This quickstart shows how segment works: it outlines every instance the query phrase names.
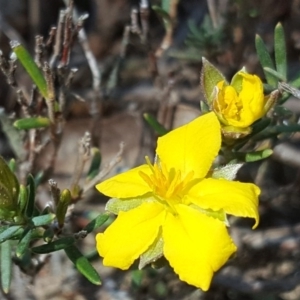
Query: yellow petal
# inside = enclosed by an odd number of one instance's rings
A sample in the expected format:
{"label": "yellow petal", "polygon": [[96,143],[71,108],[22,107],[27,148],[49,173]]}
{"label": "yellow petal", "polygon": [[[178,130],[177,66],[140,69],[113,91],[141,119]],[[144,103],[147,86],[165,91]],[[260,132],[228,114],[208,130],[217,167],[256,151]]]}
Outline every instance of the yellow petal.
{"label": "yellow petal", "polygon": [[216,210],[224,209],[226,213],[237,216],[253,218],[255,219],[254,229],[258,224],[259,220],[258,207],[258,197],[260,193],[260,189],[254,184],[237,182],[220,179],[205,179],[191,188],[186,196],[187,201],[192,203],[202,208]]}
{"label": "yellow petal", "polygon": [[200,288],[205,291],[209,288],[214,272],[220,268],[237,249],[230,237],[224,224],[220,221],[213,218],[209,217],[194,209],[185,205],[180,204],[176,206],[178,215],[168,214],[163,228],[164,250],[164,255],[179,276],[181,280]]}
{"label": "yellow petal", "polygon": [[96,187],[100,192],[109,197],[122,199],[123,198],[131,198],[143,195],[151,191],[150,187],[146,183],[139,174],[140,170],[141,171],[147,174],[151,174],[151,171],[148,165],[145,164],[110,178],[96,185]]}
{"label": "yellow petal", "polygon": [[199,117],[187,124],[172,131],[158,139],[157,153],[161,161],[166,165],[168,169],[174,168],[176,170],[180,170],[183,176],[187,175],[189,172],[194,171],[195,177],[202,178],[206,175],[210,167],[220,148],[221,142],[220,124],[215,114],[213,113],[209,113]]}
{"label": "yellow petal", "polygon": [[116,220],[108,227],[104,233],[100,233],[96,235],[97,249],[101,257],[104,257],[103,264],[106,266],[116,267],[122,269],[128,269],[133,262],[143,253],[147,250],[149,246],[153,243],[159,232],[160,227],[165,217],[165,212],[163,206],[157,202],[155,203],[145,203],[138,207],[127,212],[120,212]]}

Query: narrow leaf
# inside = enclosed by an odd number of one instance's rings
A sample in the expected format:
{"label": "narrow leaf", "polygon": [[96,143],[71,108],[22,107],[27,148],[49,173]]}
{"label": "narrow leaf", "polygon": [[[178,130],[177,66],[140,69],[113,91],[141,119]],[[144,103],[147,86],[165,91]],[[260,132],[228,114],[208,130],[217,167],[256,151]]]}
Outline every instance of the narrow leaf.
{"label": "narrow leaf", "polygon": [[245,161],[248,162],[252,162],[264,159],[272,155],[273,152],[272,149],[265,149],[260,151],[247,153],[245,157]]}
{"label": "narrow leaf", "polygon": [[264,67],[264,69],[263,67],[264,71],[270,74],[276,78],[282,81],[285,81],[286,80],[285,77],[282,76],[279,72],[272,69],[268,67]]}
{"label": "narrow leaf", "polygon": [[8,294],[10,289],[11,282],[12,276],[12,267],[11,248],[11,242],[9,241],[5,241],[5,242],[1,244],[1,263],[0,261],[1,267],[1,283],[2,289],[5,294]]}
{"label": "narrow leaf", "polygon": [[35,203],[35,182],[33,177],[30,173],[27,178],[28,199],[28,200],[26,208],[26,216],[30,218],[33,216]]}
{"label": "narrow leaf", "polygon": [[43,226],[48,224],[52,222],[55,218],[56,217],[55,214],[53,214],[49,213],[51,214],[40,215],[42,216],[37,216],[32,218],[32,224],[37,227],[39,226]]}
{"label": "narrow leaf", "polygon": [[0,243],[2,243],[7,240],[11,238],[18,230],[22,229],[22,226],[18,225],[13,226],[7,228],[7,229],[0,233]]}
{"label": "narrow leaf", "polygon": [[164,126],[159,123],[156,119],[156,118],[151,115],[152,114],[145,113],[143,114],[144,118],[148,124],[152,127],[159,136],[162,136],[169,132],[168,131],[168,130],[164,128]]}
{"label": "narrow leaf", "polygon": [[32,129],[45,128],[49,126],[50,125],[50,121],[48,118],[44,117],[31,117],[33,118],[28,118],[20,119],[14,122],[13,126],[20,130],[27,130]]}
{"label": "narrow leaf", "polygon": [[[270,55],[267,50],[266,46],[263,41],[259,35],[256,35],[255,42],[256,49],[258,57],[263,69],[266,67],[271,68],[269,69],[275,70],[275,67]],[[268,83],[269,84],[273,87],[277,87],[278,79],[264,70],[265,76]]]}
{"label": "narrow leaf", "polygon": [[226,83],[226,80],[220,71],[216,68],[204,58],[202,58],[202,65],[203,63],[201,74],[201,87],[208,104],[209,106],[213,100],[214,96],[214,92],[217,85],[220,81],[225,81]]}
{"label": "narrow leaf", "polygon": [[39,246],[37,246],[30,249],[35,253],[41,254],[54,252],[57,251],[64,249],[74,244],[76,240],[73,236],[68,236],[70,237],[64,237],[50,243]]}
{"label": "narrow leaf", "polygon": [[79,251],[77,247],[73,246],[70,246],[64,249],[68,257],[73,263],[78,271],[92,283],[96,285],[100,285],[101,283],[101,279],[98,273],[97,272],[85,256]]}
{"label": "narrow leaf", "polygon": [[12,40],[11,45],[12,49],[31,78],[38,88],[40,92],[45,99],[47,99],[48,95],[48,90],[46,81],[41,71],[30,54],[28,52],[19,42],[13,41]]}
{"label": "narrow leaf", "polygon": [[286,47],[285,36],[284,32],[283,27],[279,22],[275,28],[274,35],[274,41],[275,59],[277,72],[282,75],[283,81],[286,81],[287,77],[287,62]]}
{"label": "narrow leaf", "polygon": [[107,221],[109,217],[109,213],[105,213],[101,215],[100,215],[93,220],[82,229],[88,233],[89,233],[93,231],[101,226]]}
{"label": "narrow leaf", "polygon": [[16,251],[16,255],[18,258],[22,257],[27,250],[28,250],[29,244],[31,240],[32,234],[32,229],[30,228],[28,228],[24,230],[23,235],[20,240],[17,246]]}
{"label": "narrow leaf", "polygon": [[92,159],[89,170],[87,174],[87,180],[91,180],[92,179],[99,173],[99,169],[101,165],[102,158],[101,153],[99,149],[95,147],[92,147],[91,151],[92,157]]}

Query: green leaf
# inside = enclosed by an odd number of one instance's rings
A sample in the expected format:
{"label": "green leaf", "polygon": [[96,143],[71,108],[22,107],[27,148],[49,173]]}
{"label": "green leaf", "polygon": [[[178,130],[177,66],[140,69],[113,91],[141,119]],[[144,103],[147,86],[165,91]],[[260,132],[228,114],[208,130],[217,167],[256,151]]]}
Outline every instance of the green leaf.
{"label": "green leaf", "polygon": [[3,158],[0,155],[0,219],[10,219],[15,216],[18,209],[19,186],[19,183],[15,175],[11,170]]}
{"label": "green leaf", "polygon": [[287,60],[286,49],[285,36],[284,32],[283,27],[280,23],[278,23],[275,28],[274,35],[274,41],[275,59],[277,72],[282,76],[284,82],[287,78]]}
{"label": "green leaf", "polygon": [[245,160],[247,162],[252,162],[264,159],[272,155],[273,152],[272,149],[267,149],[259,151],[256,152],[252,152],[246,153]]}
{"label": "green leaf", "polygon": [[84,227],[83,230],[87,232],[88,233],[90,233],[96,229],[101,226],[107,221],[109,217],[109,213],[105,213],[98,216]]}
{"label": "green leaf", "polygon": [[86,257],[84,257],[82,253],[74,246],[70,246],[64,249],[68,257],[73,263],[78,271],[86,278],[92,283],[96,285],[101,285],[101,279],[99,275],[92,265],[91,264]]}
{"label": "green leaf", "polygon": [[44,128],[49,127],[51,122],[50,121],[48,118],[44,117],[31,117],[33,118],[28,118],[20,119],[14,122],[13,126],[20,130],[26,130],[33,129]]}
{"label": "green leaf", "polygon": [[26,208],[26,215],[29,219],[30,218],[33,216],[35,204],[35,189],[36,191],[35,182],[33,177],[30,173],[27,178],[27,184],[28,200]]}
{"label": "green leaf", "polygon": [[[265,44],[259,35],[256,35],[255,42],[256,49],[258,57],[263,69],[267,67],[273,70],[275,70],[275,67],[271,58],[270,54],[269,54]],[[265,76],[268,83],[269,84],[273,87],[277,87],[278,79],[264,70]]]}
{"label": "green leaf", "polygon": [[214,98],[215,90],[216,87],[219,82],[222,81],[226,82],[226,80],[220,71],[211,64],[204,58],[202,58],[202,65],[203,63],[201,74],[201,87],[208,104],[210,107],[210,105]]}
{"label": "green leaf", "polygon": [[234,180],[238,171],[243,165],[243,163],[239,163],[237,164],[229,164],[223,167],[218,168],[213,170],[212,176],[210,177],[217,179],[223,179],[230,180],[230,181]]}
{"label": "green leaf", "polygon": [[254,123],[252,126],[252,132],[246,137],[242,139],[234,146],[233,151],[237,151],[243,147],[249,140],[258,134],[270,125],[271,121],[271,119],[267,118],[262,118]]}
{"label": "green leaf", "polygon": [[17,231],[21,230],[19,231],[23,230],[22,226],[18,225],[13,225],[15,226],[11,226],[6,229],[2,232],[0,234],[0,243],[2,243],[7,240],[13,237],[17,232]]}
{"label": "green leaf", "polygon": [[164,128],[164,126],[159,123],[156,119],[156,118],[151,115],[152,114],[144,113],[143,116],[146,121],[155,131],[159,136],[162,136],[169,132],[168,131],[168,130]]}
{"label": "green leaf", "polygon": [[5,294],[8,294],[10,289],[11,282],[12,276],[12,269],[11,246],[11,242],[9,241],[5,241],[5,242],[1,244],[1,263],[0,261],[1,269],[1,283],[2,289]]}
{"label": "green leaf", "polygon": [[99,172],[99,171],[101,164],[102,158],[101,153],[99,149],[95,147],[92,147],[91,151],[92,159],[91,164],[89,170],[87,174],[87,180],[90,180],[94,178]]}
{"label": "green leaf", "polygon": [[268,67],[264,67],[263,70],[268,73],[275,77],[276,78],[282,81],[285,81],[286,80],[284,76],[277,71],[274,70]]}
{"label": "green leaf", "polygon": [[38,246],[31,248],[32,252],[40,254],[44,254],[53,252],[61,250],[66,248],[69,247],[75,243],[76,239],[72,236],[67,236],[69,237],[64,237],[44,245]]}
{"label": "green leaf", "polygon": [[286,107],[281,105],[278,105],[274,107],[274,114],[279,117],[282,118],[288,118],[292,117],[293,113],[291,110]]}
{"label": "green leaf", "polygon": [[64,224],[65,218],[66,213],[69,205],[71,202],[71,194],[69,190],[67,189],[66,189],[61,192],[59,200],[57,205],[56,214],[57,220],[60,227],[62,228]]}
{"label": "green leaf", "polygon": [[48,90],[46,81],[41,71],[30,54],[28,52],[19,42],[13,41],[12,40],[11,45],[12,49],[23,66],[31,78],[38,88],[42,96],[46,99],[48,98]]}
{"label": "green leaf", "polygon": [[32,220],[31,220],[33,225],[37,227],[39,226],[43,226],[49,224],[55,219],[56,216],[57,215],[49,213],[51,214],[47,214],[38,216],[32,218]]}
{"label": "green leaf", "polygon": [[21,238],[17,246],[16,251],[16,255],[18,258],[22,257],[27,250],[28,250],[30,241],[31,241],[32,234],[32,230],[30,227],[25,229]]}

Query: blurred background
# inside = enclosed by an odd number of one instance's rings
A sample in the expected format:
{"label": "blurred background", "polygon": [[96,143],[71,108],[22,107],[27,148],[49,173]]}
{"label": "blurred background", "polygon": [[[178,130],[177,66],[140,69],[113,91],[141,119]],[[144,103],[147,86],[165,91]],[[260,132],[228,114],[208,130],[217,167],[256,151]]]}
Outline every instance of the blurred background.
{"label": "blurred background", "polygon": [[[84,23],[86,42],[75,42],[72,46],[69,66],[77,71],[69,88],[64,115],[66,121],[62,141],[55,163],[52,178],[57,181],[60,188],[68,188],[76,162],[78,141],[87,130],[92,130],[92,144],[100,147],[104,165],[110,162],[119,150],[119,144],[123,141],[125,145],[121,163],[114,167],[111,174],[125,170],[143,162],[145,155],[153,155],[156,138],[154,131],[144,122],[143,113],[149,113],[156,117],[168,130],[185,123],[200,114],[200,100],[204,99],[200,86],[201,58],[205,57],[212,63],[230,80],[233,74],[245,66],[249,73],[255,73],[263,79],[263,73],[256,54],[255,45],[255,34],[261,35],[271,54],[274,46],[273,34],[276,23],[281,22],[285,30],[288,56],[288,78],[298,78],[300,73],[300,0],[190,0],[168,1],[106,0],[75,0],[74,6],[78,16],[89,14]],[[294,135],[284,140],[284,146],[264,164],[257,162],[248,165],[239,172],[239,180],[257,183],[262,189],[260,210],[262,223],[255,231],[251,231],[252,222],[232,219],[231,233],[239,248],[237,255],[216,275],[210,291],[204,293],[182,282],[167,268],[123,272],[101,266],[101,260],[95,256],[94,261],[104,284],[99,287],[92,285],[79,275],[68,261],[57,252],[50,257],[48,263],[34,276],[28,276],[15,269],[12,292],[7,296],[2,295],[3,299],[61,299],[72,300],[121,299],[248,300],[300,300],[300,189],[299,164],[288,158],[299,156],[299,134]],[[65,2],[57,0],[46,1],[34,0],[0,0],[0,48],[4,57],[9,58],[11,54],[10,40],[18,40],[33,56],[37,34],[48,40],[51,27],[56,26],[61,9],[65,9]],[[91,216],[103,211],[106,199],[94,190],[77,203],[71,223],[74,228],[82,228]],[[0,105],[8,116],[20,116],[20,109],[15,90],[0,71]],[[17,156],[2,125],[0,136],[0,154],[7,159]],[[25,94],[30,94],[33,82],[19,64],[16,73],[17,84]],[[49,163],[49,154],[45,148],[35,167],[35,172]],[[41,185],[37,198],[40,203],[48,202],[48,187]],[[300,112],[299,99],[291,98],[285,105],[296,113]],[[92,252],[95,246],[94,239],[89,236],[82,244],[82,249]],[[86,54],[91,54],[99,76],[97,83]],[[168,3],[170,23],[161,10]],[[84,49],[84,43],[88,44],[89,50]]]}

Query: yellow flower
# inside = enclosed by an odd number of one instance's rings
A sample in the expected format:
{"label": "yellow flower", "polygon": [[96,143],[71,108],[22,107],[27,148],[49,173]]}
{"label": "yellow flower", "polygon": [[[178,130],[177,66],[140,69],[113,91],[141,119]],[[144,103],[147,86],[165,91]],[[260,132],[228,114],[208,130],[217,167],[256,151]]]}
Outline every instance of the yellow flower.
{"label": "yellow flower", "polygon": [[226,226],[226,214],[231,214],[237,216],[255,218],[255,228],[259,222],[258,209],[258,202],[259,188],[253,184],[228,181],[224,179],[206,178],[214,159],[218,153],[221,143],[220,125],[214,113],[208,113],[179,128],[175,129],[159,139],[156,151],[157,159],[152,165],[147,157],[147,163],[121,174],[115,176],[97,185],[97,189],[104,194],[113,198],[107,203],[107,209],[118,214],[117,218],[104,232],[97,235],[97,248],[100,256],[104,257],[103,264],[123,269],[128,269],[136,259],[140,257],[140,267],[164,255],[181,280],[204,290],[209,288],[213,275],[227,260],[236,251],[236,247],[229,235]]}
{"label": "yellow flower", "polygon": [[222,127],[223,133],[228,135],[236,133],[236,138],[249,134],[251,131],[251,125],[257,120],[263,117],[271,107],[267,104],[270,97],[265,97],[263,93],[263,84],[259,77],[240,71],[234,76],[230,86],[224,80],[219,82],[216,89],[216,95],[213,101],[213,109],[216,114],[223,125]]}

